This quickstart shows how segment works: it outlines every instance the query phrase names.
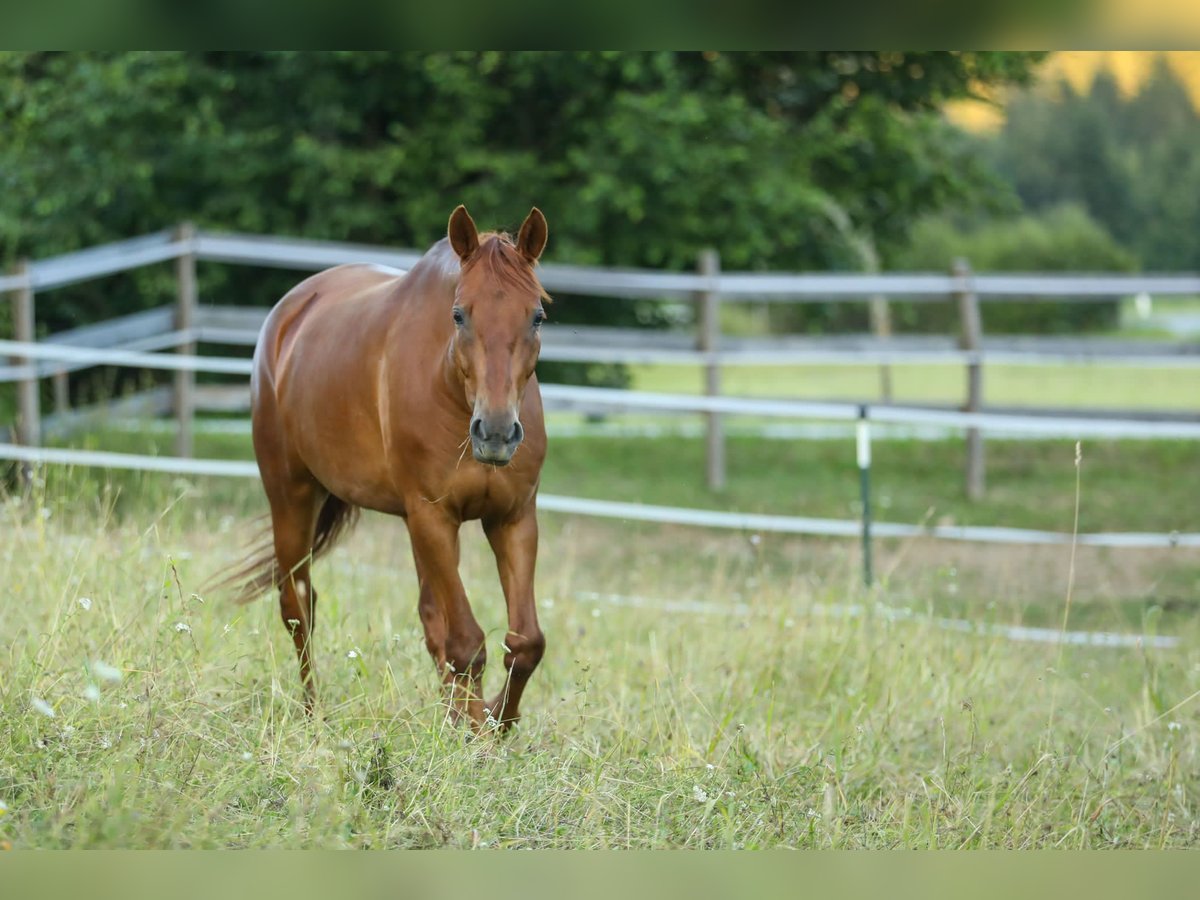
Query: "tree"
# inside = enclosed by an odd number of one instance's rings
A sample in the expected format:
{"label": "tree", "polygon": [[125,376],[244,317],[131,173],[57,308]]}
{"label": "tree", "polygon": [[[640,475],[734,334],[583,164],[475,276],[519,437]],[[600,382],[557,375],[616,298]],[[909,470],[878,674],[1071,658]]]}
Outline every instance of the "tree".
{"label": "tree", "polygon": [[1030,210],[1039,211],[1064,203],[1078,203],[1121,243],[1133,251],[1144,268],[1159,270],[1200,269],[1200,244],[1192,238],[1200,227],[1200,119],[1185,87],[1161,55],[1147,80],[1135,95],[1122,97],[1111,74],[1101,72],[1086,93],[1076,92],[1064,83],[1053,92],[1027,92],[1008,105],[1006,124],[989,148],[998,168]]}
{"label": "tree", "polygon": [[[805,53],[175,52],[6,53],[0,56],[0,189],[0,257],[40,256],[146,232],[189,219],[204,227],[420,247],[440,237],[452,205],[464,201],[481,223],[515,225],[534,201],[549,215],[554,260],[689,269],[702,246],[719,246],[727,266],[741,268],[857,267],[857,258],[822,213],[831,197],[886,253],[919,215],[993,194],[998,187],[965,143],[936,114],[941,104],[984,87],[1027,81],[1039,53]],[[50,328],[161,302],[168,287],[161,272],[64,289],[44,308]],[[226,302],[269,304],[286,288],[290,275],[206,266],[201,274],[203,296]],[[628,303],[561,303],[555,317],[643,321]]]}
{"label": "tree", "polygon": [[[894,260],[898,268],[918,271],[945,270],[947,260],[964,257],[978,272],[1131,271],[1137,264],[1131,253],[1122,246],[1080,206],[1065,205],[1034,213],[966,223],[953,217],[934,216],[915,224],[908,245]],[[988,333],[1067,333],[1116,327],[1119,317],[1118,299],[1059,302],[1021,302],[1021,298],[1011,298],[1011,302],[982,304],[984,327]],[[954,331],[959,316],[953,304],[929,303],[894,303],[894,315],[901,325],[915,330]]]}

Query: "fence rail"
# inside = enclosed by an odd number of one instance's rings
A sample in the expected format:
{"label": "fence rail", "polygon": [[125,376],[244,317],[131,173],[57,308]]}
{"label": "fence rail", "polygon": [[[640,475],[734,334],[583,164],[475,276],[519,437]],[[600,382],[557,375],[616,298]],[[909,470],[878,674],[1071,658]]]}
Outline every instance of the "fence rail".
{"label": "fence rail", "polygon": [[[883,340],[856,337],[796,338],[727,338],[714,350],[695,349],[683,333],[572,325],[549,324],[544,328],[541,358],[548,360],[695,366],[762,366],[981,365],[1038,366],[1096,365],[1144,368],[1200,369],[1200,342],[1152,343],[1104,338],[1021,337],[984,339],[977,350],[956,349],[952,340],[930,336],[901,336]],[[48,343],[127,349],[163,349],[196,342],[252,347],[269,308],[197,305],[192,329],[170,331],[176,315],[173,307],[162,307],[59,333],[44,339]],[[0,366],[0,381],[13,380],[21,374]]]}
{"label": "fence rail", "polygon": [[[966,463],[968,494],[983,490],[983,430],[1068,437],[1200,438],[1200,421],[1137,421],[1105,417],[1016,415],[982,410],[985,365],[1102,365],[1189,370],[1200,368],[1200,344],[1175,344],[1167,348],[1096,341],[1011,343],[984,336],[979,303],[1018,299],[1082,300],[1145,293],[1163,296],[1200,294],[1200,275],[1049,274],[978,274],[962,263],[948,273],[771,273],[723,271],[715,251],[705,251],[695,273],[545,263],[538,271],[550,291],[611,297],[674,298],[697,305],[697,338],[627,334],[599,339],[596,330],[546,327],[542,357],[547,360],[697,366],[705,371],[706,395],[696,397],[544,384],[543,395],[559,408],[702,413],[707,421],[708,481],[715,488],[724,482],[723,415],[741,415],[850,421],[858,416],[858,405],[722,397],[719,374],[724,367],[759,365],[879,365],[888,386],[891,365],[953,365],[967,369],[970,389],[962,411],[885,405],[871,407],[872,421],[966,429],[970,438]],[[0,341],[0,353],[13,361],[0,369],[0,381],[18,381],[18,433],[30,453],[39,442],[41,417],[37,378],[53,377],[61,414],[65,405],[67,372],[98,364],[173,370],[176,383],[170,402],[179,424],[178,454],[189,456],[191,420],[198,394],[192,381],[196,372],[246,376],[251,369],[248,359],[196,355],[196,343],[252,344],[267,310],[198,306],[194,270],[197,261],[259,265],[311,271],[347,262],[366,262],[406,270],[421,257],[418,251],[300,239],[212,233],[183,227],[29,263],[0,278],[0,290],[13,293],[17,341]],[[175,259],[180,296],[174,305],[34,341],[34,294],[39,292]],[[877,336],[872,342],[737,341],[720,334],[721,302],[806,302],[870,300]],[[919,342],[891,336],[886,305],[886,297],[955,304],[962,323],[959,338]]]}
{"label": "fence rail", "polygon": [[[862,299],[876,295],[941,300],[953,293],[972,292],[984,299],[1010,299],[1016,297],[1067,299],[1117,297],[1140,293],[1164,296],[1200,295],[1200,274],[1005,274],[883,273],[879,274],[722,272],[707,274],[612,267],[591,267],[545,263],[538,270],[547,289],[612,297],[676,297],[689,299],[698,292],[716,292],[725,300],[815,300]],[[0,275],[0,290],[9,291],[25,287],[47,290],[188,255],[207,261],[278,267],[312,271],[343,263],[368,262],[406,270],[422,256],[421,251],[360,244],[199,231],[190,239],[178,239],[171,230],[69,253],[32,264],[27,275]]]}
{"label": "fence rail", "polygon": [[[836,421],[854,421],[860,417],[860,404],[663,393],[543,383],[540,387],[543,399],[563,405],[576,404],[581,406],[631,412],[675,412]],[[1164,422],[1092,417],[1050,417],[1005,413],[979,413],[900,406],[871,407],[871,418],[880,423],[987,429],[1009,433],[1029,433],[1055,437],[1077,437],[1200,439],[1200,422],[1172,421]],[[150,369],[250,376],[254,365],[247,359],[19,342],[0,340],[0,353],[33,359],[65,361],[77,365],[108,364]]]}
{"label": "fence rail", "polygon": [[[861,521],[731,512],[590,499],[539,493],[538,504],[540,510],[623,520],[708,527],[730,530],[835,537],[858,537],[862,529]],[[1200,548],[1200,533],[1148,533],[1132,532],[1071,534],[1038,530],[982,526],[919,525],[872,522],[871,532],[878,537],[899,539],[925,537],[947,540],[1005,544],[1080,545],[1116,548]],[[163,457],[111,452],[37,447],[0,443],[0,458],[35,464],[59,464],[189,475],[256,478],[259,474],[257,464],[251,461]]]}
{"label": "fence rail", "polygon": [[57,288],[174,259],[189,252],[188,243],[175,240],[171,231],[164,231],[153,234],[65,254],[54,258],[30,264],[28,275],[28,286],[39,291]]}

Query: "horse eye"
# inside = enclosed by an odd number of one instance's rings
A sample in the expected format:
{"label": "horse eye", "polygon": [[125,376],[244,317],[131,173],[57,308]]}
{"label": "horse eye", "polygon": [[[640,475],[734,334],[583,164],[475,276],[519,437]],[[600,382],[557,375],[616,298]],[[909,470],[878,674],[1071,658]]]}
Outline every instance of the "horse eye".
{"label": "horse eye", "polygon": [[533,326],[536,328],[542,325],[546,318],[545,314],[541,309],[535,311],[533,319]]}
{"label": "horse eye", "polygon": [[459,308],[455,307],[453,310],[453,319],[456,326],[461,326],[465,324],[465,317],[463,311]]}

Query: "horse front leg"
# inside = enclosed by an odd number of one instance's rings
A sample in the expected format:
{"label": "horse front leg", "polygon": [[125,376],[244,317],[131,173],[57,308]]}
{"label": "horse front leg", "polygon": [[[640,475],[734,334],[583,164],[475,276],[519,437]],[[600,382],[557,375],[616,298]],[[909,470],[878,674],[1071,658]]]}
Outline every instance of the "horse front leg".
{"label": "horse front leg", "polygon": [[505,522],[485,523],[485,532],[494,552],[508,613],[508,630],[504,639],[506,680],[503,689],[485,706],[505,731],[520,719],[519,705],[527,682],[541,660],[545,649],[545,639],[537,621],[534,580],[538,540],[538,530],[535,511],[531,505],[519,518]]}
{"label": "horse front leg", "polygon": [[474,617],[458,572],[459,556],[459,522],[439,512],[426,512],[419,516],[409,515],[408,525],[420,586],[419,612],[424,627],[427,647],[440,673],[446,689],[452,720],[467,718],[473,729],[478,730],[485,720],[480,689],[486,658],[484,634]]}

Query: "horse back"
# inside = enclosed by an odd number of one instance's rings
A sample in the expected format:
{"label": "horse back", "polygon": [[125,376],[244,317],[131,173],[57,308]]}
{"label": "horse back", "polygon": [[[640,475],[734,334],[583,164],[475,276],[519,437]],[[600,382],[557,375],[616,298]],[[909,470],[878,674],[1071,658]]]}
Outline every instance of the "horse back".
{"label": "horse back", "polygon": [[300,282],[281,298],[269,313],[260,333],[255,352],[255,371],[274,372],[293,349],[309,318],[328,320],[314,322],[314,337],[328,321],[330,314],[348,314],[347,305],[354,308],[352,315],[368,314],[383,295],[393,292],[403,278],[404,272],[379,266],[363,264],[348,264],[319,272]]}

